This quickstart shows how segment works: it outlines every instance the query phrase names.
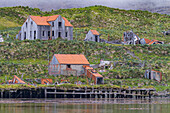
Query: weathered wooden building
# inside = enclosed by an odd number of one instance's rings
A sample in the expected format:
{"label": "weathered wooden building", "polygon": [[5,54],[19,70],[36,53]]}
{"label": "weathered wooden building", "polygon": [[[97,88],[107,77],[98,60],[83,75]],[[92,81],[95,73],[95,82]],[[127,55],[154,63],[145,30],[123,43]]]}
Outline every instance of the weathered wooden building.
{"label": "weathered wooden building", "polygon": [[94,84],[103,84],[104,82],[103,76],[94,70],[92,67],[88,66],[83,66],[84,68],[84,74],[88,79],[90,83],[92,79],[94,82]]}
{"label": "weathered wooden building", "polygon": [[89,66],[87,65],[91,65],[90,64],[84,55],[80,54],[54,54],[50,62],[49,61],[48,70],[50,75],[70,75],[79,76],[84,74],[84,70],[83,66],[85,65]]}
{"label": "weathered wooden building", "polygon": [[135,45],[140,43],[140,39],[137,35],[132,32],[134,31],[130,31],[128,32],[124,32],[123,36],[123,40],[124,44],[131,44]]}
{"label": "weathered wooden building", "polygon": [[159,71],[148,69],[150,70],[146,70],[145,73],[145,78],[146,78],[159,81],[159,83],[162,79],[162,73]]}
{"label": "weathered wooden building", "polygon": [[100,35],[98,31],[94,30],[90,30],[86,35],[85,41],[92,41],[97,42],[101,42],[100,36],[98,35]]}
{"label": "weathered wooden building", "polygon": [[26,20],[22,26],[20,31],[17,37],[19,38],[17,39],[23,40],[27,39],[28,40],[33,40],[38,39],[42,40],[57,39],[59,37],[63,38],[64,39],[73,40],[73,25],[64,17],[59,16],[61,15],[55,15],[53,16],[29,16]]}

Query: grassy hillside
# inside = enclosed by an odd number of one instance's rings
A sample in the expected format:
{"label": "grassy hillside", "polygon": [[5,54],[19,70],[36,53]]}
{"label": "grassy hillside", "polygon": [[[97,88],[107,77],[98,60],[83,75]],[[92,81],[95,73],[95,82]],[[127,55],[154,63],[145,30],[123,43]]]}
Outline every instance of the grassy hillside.
{"label": "grassy hillside", "polygon": [[[58,14],[63,16],[67,18],[73,24],[74,28],[74,39],[80,40],[84,40],[85,36],[89,29],[96,29],[102,34],[100,38],[108,39],[108,35],[111,37],[110,40],[120,40],[122,39],[122,35],[124,31],[132,30],[142,38],[156,39],[161,40],[167,42],[169,42],[170,36],[163,36],[162,31],[167,31],[170,27],[170,15],[163,15],[155,13],[151,13],[147,11],[133,10],[123,10],[111,8],[103,6],[92,6],[90,7],[80,8],[64,9],[60,9],[55,11],[47,12],[43,12],[36,8],[35,9],[27,7],[18,7],[4,8],[0,8],[0,30],[3,30],[10,27],[18,27],[22,25],[25,20],[28,16],[29,15],[44,15],[42,16],[54,15]],[[11,37],[15,37],[14,33],[13,35],[12,33]],[[16,30],[16,34],[20,30]],[[10,29],[9,32],[7,29],[7,33],[10,33]]]}
{"label": "grassy hillside", "polygon": [[[3,43],[0,43],[0,83],[4,82],[6,77],[7,80],[12,79],[12,75],[18,75],[20,78],[23,72],[24,74],[24,79],[29,78],[43,78],[47,77],[51,78],[56,81],[65,78],[64,76],[54,77],[48,75],[48,63],[53,54],[59,53],[76,54],[84,54],[87,58],[91,64],[98,64],[101,59],[113,61],[122,63],[123,64],[118,64],[111,69],[107,69],[106,72],[101,73],[104,77],[105,83],[109,84],[134,86],[147,86],[151,85],[155,87],[160,90],[168,89],[170,90],[168,86],[162,86],[170,83],[170,73],[169,69],[170,59],[169,55],[170,47],[168,44],[162,45],[135,45],[137,46],[129,45],[112,45],[103,43],[87,42],[82,41],[89,29],[96,29],[102,34],[101,38],[107,39],[108,35],[111,36],[111,40],[121,40],[123,32],[132,29],[136,33],[142,38],[156,39],[164,41],[169,44],[170,40],[170,36],[163,36],[161,32],[170,28],[169,15],[164,15],[142,11],[122,10],[100,6],[93,6],[91,7],[81,8],[65,9],[61,9],[56,11],[48,12],[43,12],[37,9],[26,7],[0,8],[0,33],[6,36],[6,34],[10,34],[13,39],[20,29],[18,26],[21,26],[25,20],[29,15],[42,15],[46,16],[50,15],[59,14],[66,17],[74,26],[74,39],[76,40],[68,41],[59,39],[55,40],[47,41],[42,41],[38,40],[32,41],[24,40],[26,41],[19,41],[11,39],[4,39],[7,40]],[[143,78],[144,73],[146,69],[153,69],[161,71],[163,74],[163,81],[160,83]],[[78,78],[72,77],[67,78],[73,83]],[[84,78],[79,78],[83,83],[87,80]],[[137,66],[144,63],[144,67]],[[101,69],[95,69],[98,71]]]}
{"label": "grassy hillside", "polygon": [[[11,75],[15,75],[21,76],[24,72],[24,78],[40,78],[49,77],[54,79],[54,77],[48,75],[48,63],[53,54],[61,53],[74,54],[84,54],[87,58],[91,64],[98,64],[101,59],[108,60],[116,62],[122,62],[126,63],[122,65],[117,65],[112,68],[114,69],[107,69],[106,72],[101,73],[104,77],[106,83],[110,84],[115,84],[120,85],[120,83],[131,86],[136,85],[140,85],[137,83],[146,84],[158,85],[159,83],[145,79],[143,79],[144,73],[146,69],[153,69],[161,71],[163,74],[163,80],[161,84],[165,84],[169,82],[170,78],[169,64],[170,62],[169,55],[170,45],[154,45],[150,46],[146,45],[142,46],[141,45],[135,46],[111,45],[103,43],[88,42],[72,40],[72,41],[59,40],[45,41],[35,40],[37,41],[25,41],[20,41],[6,42],[1,45],[0,50],[0,58],[1,82],[5,80],[5,75],[8,79],[12,79]],[[146,62],[144,67],[140,67],[134,64],[144,63],[142,62]],[[127,53],[129,51],[135,54],[136,58]],[[68,79],[75,81],[75,77]],[[97,69],[98,72],[101,69]],[[56,78],[57,80],[62,78]],[[129,81],[133,81],[130,84]],[[85,79],[81,81],[86,81]]]}

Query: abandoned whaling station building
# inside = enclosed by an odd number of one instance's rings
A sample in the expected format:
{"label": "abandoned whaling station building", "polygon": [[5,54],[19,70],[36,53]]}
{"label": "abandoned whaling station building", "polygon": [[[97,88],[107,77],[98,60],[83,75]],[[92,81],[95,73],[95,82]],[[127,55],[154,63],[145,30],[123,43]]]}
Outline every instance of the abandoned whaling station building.
{"label": "abandoned whaling station building", "polygon": [[123,43],[125,44],[129,44],[127,45],[132,44],[134,45],[139,44],[146,44],[150,45],[157,44],[164,44],[164,42],[163,41],[153,40],[155,39],[151,40],[144,38],[140,39],[135,33],[132,32],[134,31],[127,31],[129,32],[124,32],[123,37]]}
{"label": "abandoned whaling station building", "polygon": [[17,39],[23,40],[27,39],[28,40],[36,40],[34,39],[46,40],[57,39],[59,37],[63,38],[61,39],[73,40],[73,26],[66,18],[59,15],[56,15],[52,16],[29,16],[26,20],[22,26],[20,31],[17,37],[19,38]]}
{"label": "abandoned whaling station building", "polygon": [[146,70],[145,73],[145,78],[152,79],[160,82],[162,79],[162,73],[159,71],[148,69],[150,70]]}
{"label": "abandoned whaling station building", "polygon": [[100,35],[98,31],[94,30],[89,30],[89,31],[86,35],[85,41],[89,41],[100,42],[100,36],[98,35]]}
{"label": "abandoned whaling station building", "polygon": [[[63,75],[70,76],[68,75],[79,76],[85,76],[90,79],[94,80],[95,84],[102,84],[103,82],[103,76],[96,72],[93,68],[89,66],[90,64],[84,55],[80,54],[54,54],[50,62],[49,61],[48,70],[50,75]],[[90,67],[90,70],[86,69],[86,67]],[[87,75],[87,70],[90,73],[88,74]]]}

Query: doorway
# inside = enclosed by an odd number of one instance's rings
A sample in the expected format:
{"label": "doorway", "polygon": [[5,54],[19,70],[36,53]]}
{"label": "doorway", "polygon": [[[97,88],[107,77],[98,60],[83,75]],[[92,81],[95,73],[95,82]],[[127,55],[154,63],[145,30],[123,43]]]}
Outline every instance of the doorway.
{"label": "doorway", "polygon": [[58,32],[58,37],[61,37],[61,32]]}
{"label": "doorway", "polygon": [[98,36],[95,36],[95,42],[98,42]]}

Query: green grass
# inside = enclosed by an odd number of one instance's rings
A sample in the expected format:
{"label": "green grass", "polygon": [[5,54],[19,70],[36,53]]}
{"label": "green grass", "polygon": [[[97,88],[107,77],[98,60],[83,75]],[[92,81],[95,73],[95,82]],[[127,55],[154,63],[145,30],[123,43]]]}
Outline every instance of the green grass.
{"label": "green grass", "polygon": [[[122,38],[123,32],[127,31],[132,30],[137,34],[138,34],[140,38],[157,39],[157,40],[166,41],[164,42],[168,44],[170,36],[164,36],[161,31],[166,31],[168,30],[170,25],[169,21],[170,15],[161,14],[153,13],[147,11],[133,10],[124,10],[106,7],[104,6],[89,6],[91,7],[80,8],[64,9],[60,9],[55,11],[49,12],[43,12],[36,8],[22,7],[20,7],[0,8],[0,31],[8,28],[21,26],[29,15],[42,15],[46,16],[53,15],[60,15],[66,17],[73,24],[74,28],[73,33],[74,39],[79,40],[83,40],[85,37],[87,32],[91,29],[95,29],[99,31],[101,35],[101,38],[106,39],[108,39],[108,35],[110,36],[110,40],[122,40]],[[16,31],[15,35],[10,33],[10,31],[7,33],[9,33],[11,37],[15,37],[19,30],[17,31]],[[3,30],[2,32],[0,33],[4,34]]]}

